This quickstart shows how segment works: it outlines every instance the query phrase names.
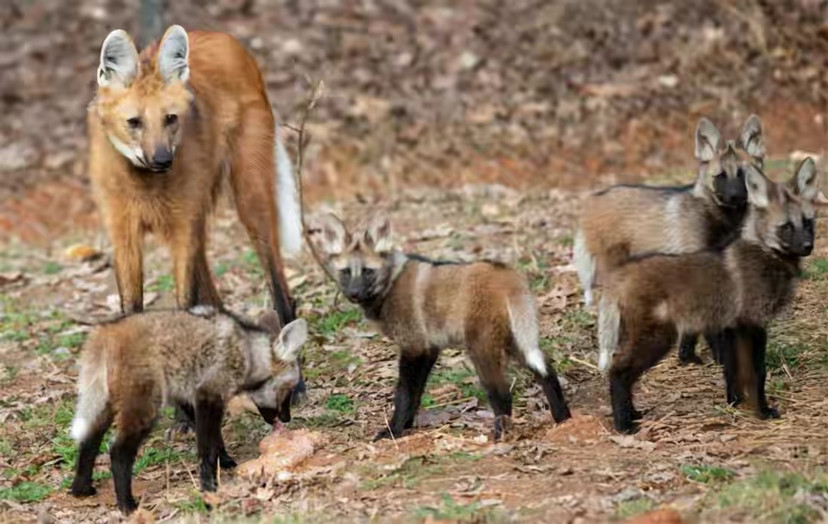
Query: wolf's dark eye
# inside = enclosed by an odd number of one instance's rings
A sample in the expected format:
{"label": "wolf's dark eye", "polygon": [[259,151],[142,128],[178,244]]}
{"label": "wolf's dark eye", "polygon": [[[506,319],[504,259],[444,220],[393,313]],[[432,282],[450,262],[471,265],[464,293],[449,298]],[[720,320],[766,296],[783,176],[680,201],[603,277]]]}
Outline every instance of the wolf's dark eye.
{"label": "wolf's dark eye", "polygon": [[813,231],[814,226],[814,222],[813,219],[807,218],[803,216],[803,227],[808,231]]}
{"label": "wolf's dark eye", "polygon": [[175,114],[167,114],[165,117],[165,124],[166,126],[170,126],[176,124],[178,120],[178,116]]}
{"label": "wolf's dark eye", "polygon": [[792,233],[794,229],[794,225],[789,221],[790,222],[787,222],[781,226],[781,229],[783,233]]}
{"label": "wolf's dark eye", "polygon": [[341,275],[346,278],[349,278],[351,275],[351,269],[349,268],[345,268],[341,270]]}
{"label": "wolf's dark eye", "polygon": [[134,130],[134,129],[138,129],[142,126],[142,122],[140,118],[138,117],[133,117],[128,119],[127,118],[127,123],[130,128]]}
{"label": "wolf's dark eye", "polygon": [[744,177],[744,173],[743,169],[739,168],[736,174],[739,179],[745,178]]}
{"label": "wolf's dark eye", "polygon": [[363,278],[367,280],[372,280],[374,279],[376,275],[376,271],[374,269],[370,268],[363,268],[362,273]]}
{"label": "wolf's dark eye", "polygon": [[721,172],[714,177],[718,179],[722,179],[726,178],[726,174],[725,172]]}

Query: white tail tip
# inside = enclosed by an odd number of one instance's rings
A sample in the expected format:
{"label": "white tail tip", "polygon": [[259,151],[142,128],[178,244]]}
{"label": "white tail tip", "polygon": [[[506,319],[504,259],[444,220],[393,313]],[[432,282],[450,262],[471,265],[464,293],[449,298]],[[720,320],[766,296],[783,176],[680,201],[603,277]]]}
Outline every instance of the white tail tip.
{"label": "white tail tip", "polygon": [[289,258],[298,254],[302,246],[302,212],[295,175],[292,163],[277,131],[276,138],[277,184],[277,191],[279,215],[280,241],[283,256]]}
{"label": "white tail tip", "polygon": [[70,435],[76,442],[80,442],[84,440],[88,435],[90,428],[90,424],[87,420],[82,417],[77,416],[73,419],[70,430]]}

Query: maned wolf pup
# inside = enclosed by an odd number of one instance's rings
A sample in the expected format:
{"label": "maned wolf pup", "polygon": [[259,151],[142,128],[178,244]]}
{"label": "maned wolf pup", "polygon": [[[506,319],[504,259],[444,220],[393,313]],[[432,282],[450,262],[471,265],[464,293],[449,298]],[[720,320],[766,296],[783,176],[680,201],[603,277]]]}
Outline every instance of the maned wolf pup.
{"label": "maned wolf pup", "polygon": [[531,370],[543,389],[555,420],[561,422],[570,416],[555,370],[539,348],[536,304],[524,277],[501,264],[492,262],[460,263],[434,262],[415,255],[404,255],[391,247],[390,224],[386,219],[375,219],[363,230],[351,235],[337,217],[328,214],[321,225],[320,244],[328,270],[337,277],[340,288],[349,301],[360,305],[368,319],[376,322],[383,333],[399,345],[399,375],[390,427],[380,432],[375,439],[397,436],[412,426],[428,376],[442,349],[451,346],[465,346],[474,364],[495,415],[494,436],[500,438],[511,415],[511,393],[504,374],[509,355],[515,358]]}
{"label": "maned wolf pup", "polygon": [[723,358],[729,401],[738,402],[744,388],[751,405],[761,418],[778,417],[778,412],[768,405],[764,390],[766,325],[792,299],[802,257],[809,255],[813,248],[817,174],[814,161],[807,157],[797,168],[793,180],[786,185],[772,182],[752,165],[745,169],[749,208],[740,236],[722,249],[679,255],[651,254],[630,259],[609,273],[602,294],[610,320],[600,323],[600,328],[609,332],[601,335],[618,342],[616,355],[601,355],[606,359],[613,358],[609,376],[615,428],[620,431],[634,430],[634,419],[640,416],[633,407],[631,388],[641,374],[660,360],[679,336],[685,333],[721,334],[719,350]]}
{"label": "maned wolf pup", "polygon": [[[699,162],[698,176],[694,184],[680,187],[660,187],[636,185],[618,185],[593,193],[585,202],[574,244],[573,255],[587,304],[591,305],[598,271],[608,253],[616,251],[620,245],[633,256],[647,252],[686,253],[724,244],[733,234],[737,234],[745,213],[747,195],[744,180],[745,167],[749,165],[762,167],[765,150],[760,121],[757,115],[751,115],[744,123],[738,140],[725,142],[716,127],[706,117],[699,120],[695,135],[695,155]],[[686,333],[680,344],[679,357],[684,362],[702,362],[695,353],[696,334]],[[609,362],[599,362],[599,367],[605,370]]]}
{"label": "maned wolf pup", "polygon": [[221,425],[225,403],[237,393],[246,392],[270,425],[278,418],[284,422],[290,420],[290,394],[299,379],[298,353],[307,336],[306,322],[301,319],[293,321],[277,333],[279,324],[275,312],[269,312],[255,325],[224,312],[217,312],[211,308],[198,307],[189,312],[162,311],[132,315],[102,326],[92,334],[86,344],[80,366],[78,407],[71,428],[72,437],[79,443],[79,456],[71,493],[76,496],[93,495],[92,476],[94,464],[103,436],[114,421],[118,429],[110,454],[118,508],[126,514],[137,508],[131,489],[132,466],[140,445],[151,430],[163,404],[181,405],[194,418],[202,489],[213,492],[216,488],[217,459],[224,468],[236,466],[225,450],[221,432]]}

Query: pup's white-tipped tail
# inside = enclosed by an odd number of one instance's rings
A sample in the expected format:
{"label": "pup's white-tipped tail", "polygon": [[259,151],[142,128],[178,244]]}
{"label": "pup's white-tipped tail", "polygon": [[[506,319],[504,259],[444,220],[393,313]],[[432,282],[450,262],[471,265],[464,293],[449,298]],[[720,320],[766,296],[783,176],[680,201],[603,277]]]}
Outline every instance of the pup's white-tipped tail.
{"label": "pup's white-tipped tail", "polygon": [[610,366],[619,341],[620,313],[617,303],[610,297],[606,293],[602,293],[599,300],[598,311],[598,324],[599,354],[598,367],[604,374],[608,371]]}
{"label": "pup's white-tipped tail", "polygon": [[537,307],[533,298],[528,292],[524,296],[509,299],[507,306],[513,338],[518,349],[522,354],[527,367],[536,372],[543,377],[547,377],[546,359],[539,347],[539,329],[537,317]]}
{"label": "pup's white-tipped tail", "polygon": [[595,258],[589,251],[586,246],[586,240],[582,229],[579,228],[575,235],[573,247],[573,262],[575,266],[583,289],[585,302],[588,307],[592,305],[593,301],[593,289],[596,266]]}
{"label": "pup's white-tipped tail", "polygon": [[96,423],[107,408],[109,397],[106,362],[94,362],[85,355],[82,361],[78,382],[78,401],[75,415],[70,428],[70,436],[79,443],[87,438]]}
{"label": "pup's white-tipped tail", "polygon": [[282,253],[286,257],[293,257],[300,251],[302,244],[302,225],[301,216],[302,210],[292,163],[277,129],[276,139],[277,185],[277,195],[279,215],[280,240]]}

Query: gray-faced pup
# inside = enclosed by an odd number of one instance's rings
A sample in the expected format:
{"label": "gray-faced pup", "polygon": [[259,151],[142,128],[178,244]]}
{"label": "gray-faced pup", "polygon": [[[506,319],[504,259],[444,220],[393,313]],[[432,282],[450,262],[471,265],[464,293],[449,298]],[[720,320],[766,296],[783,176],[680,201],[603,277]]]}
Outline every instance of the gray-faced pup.
{"label": "gray-faced pup", "polygon": [[[662,187],[639,185],[618,185],[591,194],[585,201],[573,249],[573,256],[588,306],[593,300],[593,289],[600,277],[599,270],[608,254],[621,247],[632,256],[649,252],[672,253],[686,253],[724,244],[738,232],[745,214],[747,195],[744,180],[745,167],[749,165],[762,167],[765,151],[760,119],[753,114],[744,123],[737,141],[725,141],[716,127],[706,117],[699,120],[695,135],[695,155],[700,165],[695,184],[675,187]],[[684,362],[702,362],[695,353],[696,335],[688,333],[680,344],[679,357]],[[605,368],[609,363],[601,362],[598,366]]]}
{"label": "gray-faced pup", "polygon": [[78,383],[79,399],[70,433],[79,444],[79,456],[71,492],[75,496],[93,496],[92,476],[94,464],[104,434],[114,421],[117,430],[110,454],[118,508],[126,514],[138,507],[131,490],[132,466],[140,446],[151,430],[163,405],[179,405],[194,418],[202,489],[213,492],[216,488],[217,460],[226,468],[236,465],[225,449],[220,431],[225,404],[236,394],[246,392],[270,425],[276,420],[290,421],[290,393],[299,380],[298,353],[307,336],[306,322],[299,318],[278,331],[279,321],[275,312],[268,312],[257,325],[226,313],[199,306],[192,313],[181,311],[162,311],[131,315],[101,326],[92,333],[84,347]]}
{"label": "gray-faced pup", "polygon": [[813,161],[809,157],[799,165],[792,180],[787,184],[773,183],[752,165],[746,169],[749,209],[739,236],[723,248],[682,255],[656,254],[634,257],[608,273],[602,292],[603,311],[611,313],[598,324],[604,338],[615,342],[616,353],[602,356],[605,361],[612,359],[609,375],[615,428],[621,431],[631,431],[639,414],[633,407],[631,389],[641,374],[660,360],[679,336],[688,333],[718,334],[714,339],[724,364],[729,402],[739,403],[745,396],[760,417],[778,417],[778,412],[768,405],[764,390],[766,326],[793,297],[802,257],[809,255],[813,248],[817,172]]}
{"label": "gray-faced pup", "polygon": [[377,434],[377,439],[401,435],[404,430],[412,426],[428,376],[442,349],[449,347],[466,347],[495,415],[494,436],[500,438],[511,414],[511,395],[505,372],[510,356],[530,369],[542,387],[556,421],[561,422],[570,416],[554,367],[539,348],[537,307],[524,277],[502,264],[491,262],[459,263],[436,262],[414,255],[405,255],[392,248],[390,223],[385,219],[376,218],[365,228],[351,234],[337,217],[328,214],[322,221],[318,244],[329,272],[337,277],[339,286],[348,300],[359,305],[368,319],[374,321],[382,332],[399,346],[399,377],[394,400],[394,411],[389,427]]}

